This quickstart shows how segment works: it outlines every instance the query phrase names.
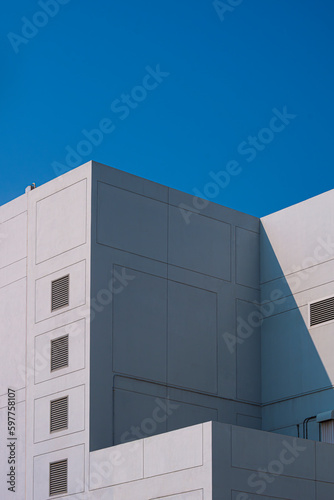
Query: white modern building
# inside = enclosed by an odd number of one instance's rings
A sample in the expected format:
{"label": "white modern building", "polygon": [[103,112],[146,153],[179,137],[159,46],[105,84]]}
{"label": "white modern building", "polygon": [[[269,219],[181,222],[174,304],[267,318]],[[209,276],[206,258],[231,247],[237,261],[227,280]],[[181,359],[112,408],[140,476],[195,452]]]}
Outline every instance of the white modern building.
{"label": "white modern building", "polygon": [[330,500],[334,498],[334,190],[261,219],[212,203],[201,203],[192,196],[91,161],[35,189],[27,189],[25,194],[0,208],[0,318],[1,330],[0,373],[0,499],[39,500],[54,498],[108,500]]}

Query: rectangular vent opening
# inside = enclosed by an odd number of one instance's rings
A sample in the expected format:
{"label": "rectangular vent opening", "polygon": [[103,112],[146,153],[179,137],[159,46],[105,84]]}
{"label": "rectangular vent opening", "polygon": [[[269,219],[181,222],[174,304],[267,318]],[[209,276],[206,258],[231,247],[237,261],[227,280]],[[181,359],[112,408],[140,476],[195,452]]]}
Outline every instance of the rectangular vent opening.
{"label": "rectangular vent opening", "polygon": [[51,312],[58,309],[69,305],[69,274],[56,280],[52,281],[51,292]]}
{"label": "rectangular vent opening", "polygon": [[68,335],[64,335],[66,336],[59,337],[55,339],[51,340],[51,372],[57,370],[61,368],[68,367],[69,363],[69,339]]}
{"label": "rectangular vent opening", "polygon": [[68,492],[68,463],[67,459],[56,462],[50,463],[50,468],[49,491],[50,496],[62,494]]}
{"label": "rectangular vent opening", "polygon": [[329,420],[320,423],[321,427],[321,441],[327,443],[334,444],[334,422],[333,420]]}
{"label": "rectangular vent opening", "polygon": [[66,396],[50,402],[50,432],[53,432],[69,428],[68,427],[68,396]]}
{"label": "rectangular vent opening", "polygon": [[334,296],[326,299],[310,304],[310,326],[314,326],[323,323],[334,320]]}

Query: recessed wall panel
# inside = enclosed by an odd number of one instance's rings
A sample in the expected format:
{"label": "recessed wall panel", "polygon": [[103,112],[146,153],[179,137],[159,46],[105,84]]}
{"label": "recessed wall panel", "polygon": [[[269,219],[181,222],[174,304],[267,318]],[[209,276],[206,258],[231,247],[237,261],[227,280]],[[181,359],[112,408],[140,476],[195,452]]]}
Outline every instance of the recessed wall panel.
{"label": "recessed wall panel", "polygon": [[68,495],[72,495],[83,492],[85,488],[85,449],[83,444],[81,445],[61,449],[52,452],[39,455],[34,457],[33,466],[33,474],[34,500],[45,500],[49,498],[49,479],[50,463],[65,460],[67,459],[68,467]]}
{"label": "recessed wall panel", "polygon": [[165,262],[167,259],[167,205],[154,199],[121,189],[99,182],[98,187],[97,241],[102,244],[125,251],[148,257]]}
{"label": "recessed wall panel", "polygon": [[168,297],[168,383],[176,386],[213,393],[217,393],[217,298],[215,293],[179,283],[169,282]]}
{"label": "recessed wall panel", "polygon": [[86,241],[86,221],[87,203],[86,180],[82,180],[37,202],[36,211],[36,225],[37,229],[36,240],[36,263],[42,262],[85,243]]}
{"label": "recessed wall panel", "polygon": [[170,205],[169,228],[169,262],[174,265],[188,269],[211,276],[230,281],[231,277],[231,228],[229,224],[207,217],[193,213],[189,220],[183,217],[181,209]]}
{"label": "recessed wall panel", "polygon": [[[85,321],[83,318],[82,320],[68,324],[62,327],[40,335],[35,338],[35,383],[38,383],[65,375],[68,373],[82,369],[85,365]],[[51,341],[64,336],[68,334],[68,366],[57,370],[51,371],[51,362],[50,358],[51,350]]]}
{"label": "recessed wall panel", "polygon": [[[55,315],[60,314],[81,305],[85,304],[86,298],[86,270],[85,261],[81,261],[77,263],[36,280],[36,297],[35,301],[36,319],[36,323]],[[69,274],[69,305],[54,311],[51,310],[52,301],[51,299],[52,283],[51,282]]]}
{"label": "recessed wall panel", "polygon": [[150,477],[195,467],[203,466],[203,425],[199,425],[177,430],[170,434],[165,434],[157,436],[152,439],[147,439],[144,444],[144,477]]}
{"label": "recessed wall panel", "polygon": [[0,269],[24,258],[27,256],[27,213],[25,212],[0,224]]}
{"label": "recessed wall panel", "polygon": [[240,399],[260,403],[261,399],[261,331],[260,327],[263,316],[258,306],[252,303],[240,300],[237,300],[236,308],[237,314],[236,322],[237,336],[234,346],[237,356],[237,397]]}
{"label": "recessed wall panel", "polygon": [[277,278],[283,275],[288,275],[298,270],[309,269],[308,273],[312,274],[312,268],[322,263],[333,259],[333,251],[332,244],[334,233],[333,229],[334,211],[334,191],[332,190],[308,200],[267,216],[261,219],[262,224],[261,263],[262,282],[266,282]]}
{"label": "recessed wall panel", "polygon": [[300,309],[296,308],[271,317],[265,318],[261,329],[262,343],[262,395],[263,403],[315,391],[331,386],[330,372],[332,364],[329,360],[334,350],[334,340],[331,325],[317,327],[317,332],[313,339],[310,334],[306,324],[307,306]]}
{"label": "recessed wall panel", "polygon": [[298,459],[288,463],[284,469],[284,475],[299,478],[303,478],[311,480],[315,480],[315,441],[300,440],[297,444],[296,438],[258,431],[241,427],[232,426],[232,467],[256,471],[260,469],[267,468],[270,463],[282,456],[282,451],[287,450],[283,456],[292,456],[288,454],[288,450],[296,449],[296,444],[304,448],[303,450],[299,450]]}
{"label": "recessed wall panel", "polygon": [[145,394],[116,389],[114,392],[114,417],[113,421],[114,429],[114,444],[119,444],[128,442],[166,432],[167,430],[167,421],[169,417],[168,407],[166,405],[166,399]]}
{"label": "recessed wall panel", "polygon": [[260,234],[237,227],[236,230],[236,283],[258,289],[260,280],[260,255],[259,251],[260,243]]}
{"label": "recessed wall panel", "polygon": [[[34,409],[34,441],[35,443],[52,439],[65,435],[84,430],[84,417],[85,413],[84,390],[84,386],[80,386],[43,397],[35,400]],[[64,398],[68,396],[68,425],[66,429],[62,429],[54,432],[50,432],[50,402],[59,400],[59,398]]]}
{"label": "recessed wall panel", "polygon": [[8,387],[15,389],[23,388],[26,384],[26,280],[25,278],[0,289],[0,309],[1,333],[0,366],[3,374],[0,378],[0,395],[7,393]]}
{"label": "recessed wall panel", "polygon": [[167,421],[167,431],[170,431],[210,421],[218,421],[218,410],[214,408],[205,407],[200,405],[184,403],[185,402],[172,401],[172,405],[173,411],[169,417]]}
{"label": "recessed wall panel", "polygon": [[[113,367],[116,372],[150,380],[166,382],[166,353],[167,333],[166,329],[167,317],[167,280],[152,275],[128,269],[125,273],[132,278],[120,293],[113,296]],[[115,269],[121,273],[121,269],[115,265]]]}

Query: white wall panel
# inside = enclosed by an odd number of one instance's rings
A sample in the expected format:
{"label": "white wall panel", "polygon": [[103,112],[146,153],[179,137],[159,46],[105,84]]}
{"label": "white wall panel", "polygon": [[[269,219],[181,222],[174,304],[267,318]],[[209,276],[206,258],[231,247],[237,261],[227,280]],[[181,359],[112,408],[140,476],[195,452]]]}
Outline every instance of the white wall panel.
{"label": "white wall panel", "polygon": [[36,241],[36,263],[39,263],[65,252],[86,242],[86,217],[87,205],[86,180],[84,179],[37,202],[36,213],[37,220],[36,223],[37,228]]}
{"label": "white wall panel", "polygon": [[[82,319],[51,331],[35,337],[35,348],[34,352],[35,356],[35,383],[38,383],[56,378],[81,369],[85,368],[85,320]],[[50,372],[51,362],[50,358],[51,352],[51,340],[64,336],[64,335],[68,335],[69,339],[69,366]]]}
{"label": "white wall panel", "polygon": [[[86,282],[85,261],[82,261],[36,280],[36,300],[35,304],[36,310],[36,323],[50,317],[79,306],[85,304],[86,296]],[[51,282],[68,274],[70,275],[69,286],[69,306],[51,312]]]}
{"label": "white wall panel", "polygon": [[[70,389],[43,397],[35,400],[34,411],[34,441],[35,443],[59,437],[83,430],[85,426],[84,418],[85,414],[84,390],[84,386],[74,388]],[[68,396],[68,429],[60,430],[59,431],[50,433],[50,401],[55,400],[67,396]]]}
{"label": "white wall panel", "polygon": [[34,469],[33,473],[34,483],[34,500],[45,500],[49,498],[49,464],[52,462],[68,459],[68,493],[73,494],[81,492],[84,490],[85,479],[84,470],[84,445],[81,445],[64,449],[40,455],[34,457]]}

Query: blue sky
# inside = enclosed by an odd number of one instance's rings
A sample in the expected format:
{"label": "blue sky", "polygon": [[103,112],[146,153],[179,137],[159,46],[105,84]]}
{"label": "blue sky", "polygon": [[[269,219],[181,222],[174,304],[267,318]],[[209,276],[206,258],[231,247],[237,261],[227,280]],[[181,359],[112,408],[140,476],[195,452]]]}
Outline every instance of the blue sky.
{"label": "blue sky", "polygon": [[[332,0],[229,0],[217,2],[202,0],[89,1],[85,0],[17,0],[4,6],[0,20],[2,68],[1,89],[1,168],[0,205],[19,196],[29,183],[43,184],[67,169],[92,159],[187,192],[200,194],[215,202],[258,216],[263,216],[333,188],[334,76],[333,66],[334,32],[332,25],[334,6]],[[101,132],[89,133],[99,127]]]}

